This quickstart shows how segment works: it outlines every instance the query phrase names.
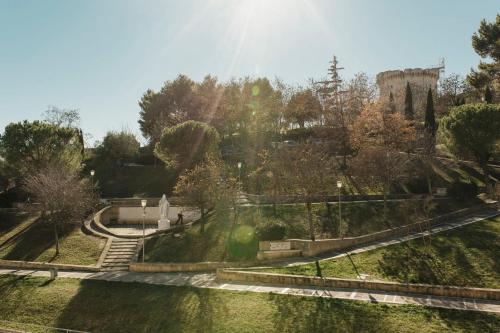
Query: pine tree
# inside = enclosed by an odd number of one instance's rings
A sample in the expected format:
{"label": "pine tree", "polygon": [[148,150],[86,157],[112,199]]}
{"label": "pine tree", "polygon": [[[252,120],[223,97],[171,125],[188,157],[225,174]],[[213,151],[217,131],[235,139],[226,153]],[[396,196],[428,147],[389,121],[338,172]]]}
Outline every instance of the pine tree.
{"label": "pine tree", "polygon": [[487,104],[492,104],[493,100],[493,95],[491,90],[489,86],[487,86],[485,91],[484,98],[484,102]]}
{"label": "pine tree", "polygon": [[424,124],[426,131],[434,137],[437,129],[437,127],[435,119],[435,113],[434,109],[433,100],[432,90],[433,89],[429,88],[427,96],[427,100],[425,116],[425,122]]}
{"label": "pine tree", "polygon": [[411,88],[409,83],[408,81],[406,87],[405,102],[404,115],[407,120],[413,120],[414,118],[414,110],[413,106],[412,93]]}

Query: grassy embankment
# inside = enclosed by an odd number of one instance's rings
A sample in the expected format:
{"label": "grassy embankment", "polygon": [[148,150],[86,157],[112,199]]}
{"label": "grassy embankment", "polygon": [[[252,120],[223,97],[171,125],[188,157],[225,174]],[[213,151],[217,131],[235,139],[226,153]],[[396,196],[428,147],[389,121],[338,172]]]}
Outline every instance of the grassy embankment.
{"label": "grassy embankment", "polygon": [[[277,221],[282,222],[286,227],[285,238],[308,238],[309,233],[305,208],[303,204],[278,206],[275,214],[271,206],[251,207],[245,207],[239,208],[239,214],[235,225],[232,238],[230,235],[233,224],[233,216],[219,217],[215,215],[208,216],[204,234],[200,234],[200,226],[195,226],[189,229],[178,238],[168,235],[156,237],[146,241],[146,260],[152,262],[186,262],[211,261],[254,260],[256,255],[258,244],[256,232],[257,225]],[[418,219],[424,218],[420,212],[423,203],[418,201],[406,201],[402,202],[388,202],[388,222],[384,221],[382,212],[383,208],[383,202],[349,203],[343,203],[343,224],[347,227],[346,236],[356,236],[378,231],[394,226],[398,226],[411,223]],[[323,204],[313,205],[315,230],[319,238],[337,238],[338,223],[337,204],[331,204],[329,209]],[[437,201],[428,216],[435,216],[461,208],[467,204],[448,201]]]}
{"label": "grassy embankment", "polygon": [[[0,326],[25,329],[27,325],[17,325],[13,323],[25,323],[95,332],[253,332],[411,332],[498,332],[500,328],[500,316],[483,313],[412,306],[395,306],[329,299],[257,293],[245,293],[184,287],[157,286],[145,284],[61,279],[51,282],[47,279],[30,277],[10,277],[2,276],[0,282]],[[35,326],[27,327],[31,332],[41,332]]]}
{"label": "grassy embankment", "polygon": [[60,242],[60,254],[55,257],[55,246],[54,233],[52,225],[39,220],[38,215],[15,213],[3,213],[0,231],[0,258],[8,260],[17,260],[47,262],[66,264],[93,265],[96,264],[99,257],[105,244],[105,240],[91,236],[85,235],[80,229],[80,225],[65,225],[59,230]]}
{"label": "grassy embankment", "polygon": [[[500,288],[500,268],[498,258],[500,251],[500,217],[476,223],[464,227],[433,235],[431,238],[417,239],[362,253],[352,255],[338,259],[320,261],[322,277],[356,278],[358,274],[369,274],[369,279],[375,279],[415,283],[422,283],[490,288]],[[284,274],[307,275],[317,275],[315,263],[299,266],[269,269],[265,271]]]}

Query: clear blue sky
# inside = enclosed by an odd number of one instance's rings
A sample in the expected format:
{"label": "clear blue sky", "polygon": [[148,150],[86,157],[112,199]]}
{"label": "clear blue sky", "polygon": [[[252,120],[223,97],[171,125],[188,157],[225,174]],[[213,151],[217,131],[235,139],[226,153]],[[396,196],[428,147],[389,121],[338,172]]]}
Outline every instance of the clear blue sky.
{"label": "clear blue sky", "polygon": [[335,53],[345,68],[344,75],[347,79],[357,72],[363,71],[373,76],[380,71],[410,67],[424,67],[437,64],[440,57],[446,58],[446,72],[466,73],[480,60],[471,47],[470,38],[483,17],[491,21],[500,10],[499,0],[376,0],[172,0],[168,1],[92,0],[0,0],[0,131],[10,122],[38,118],[48,105],[80,109],[83,129],[99,141],[108,130],[130,129],[139,135],[137,122],[139,109],[137,102],[147,88],[159,89],[164,81],[173,79],[181,72],[198,81],[208,74],[214,74],[222,81],[232,77],[264,75],[272,78],[277,76],[292,84],[305,84],[308,78],[324,77],[331,56]]}

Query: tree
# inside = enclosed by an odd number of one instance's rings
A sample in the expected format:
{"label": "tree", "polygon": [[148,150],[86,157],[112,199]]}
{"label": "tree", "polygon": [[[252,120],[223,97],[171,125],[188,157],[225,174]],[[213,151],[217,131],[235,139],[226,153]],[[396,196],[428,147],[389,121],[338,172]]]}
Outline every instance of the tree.
{"label": "tree", "polygon": [[278,190],[283,191],[281,194],[286,195],[297,195],[305,204],[309,228],[309,232],[311,240],[315,241],[315,232],[312,211],[312,203],[320,196],[324,195],[333,188],[333,177],[335,173],[333,169],[334,163],[328,153],[312,145],[306,144],[292,149],[282,148],[276,152],[273,156],[276,173],[272,176],[280,177]]}
{"label": "tree", "polygon": [[427,96],[427,100],[425,114],[424,127],[423,144],[423,148],[420,153],[420,156],[424,164],[424,170],[427,181],[428,191],[429,194],[432,198],[432,193],[431,174],[432,170],[431,166],[435,152],[436,137],[437,125],[435,119],[432,90],[433,89],[429,88]]}
{"label": "tree", "polygon": [[430,136],[434,138],[437,130],[437,126],[435,118],[434,106],[433,99],[432,90],[433,89],[429,88],[427,96],[427,101],[426,105],[425,118],[424,125],[425,129]]}
{"label": "tree", "polygon": [[448,114],[448,112],[451,107],[458,106],[465,103],[464,100],[466,98],[472,99],[476,97],[472,94],[471,88],[463,77],[457,74],[453,73],[443,78],[439,86],[437,105],[438,112],[444,115]]}
{"label": "tree", "polygon": [[155,155],[159,158],[164,161],[167,167],[181,170],[188,169],[202,161],[209,156],[218,156],[219,150],[218,146],[220,141],[219,135],[215,129],[207,124],[195,121],[187,121],[176,126],[164,129],[161,137],[155,148]]}
{"label": "tree", "polygon": [[389,112],[390,106],[383,102],[367,105],[354,124],[352,139],[352,145],[357,150],[357,154],[352,163],[352,169],[354,174],[368,187],[375,190],[382,190],[384,201],[384,219],[386,219],[387,205],[387,195],[389,194],[390,186],[396,181],[403,177],[409,157],[401,152],[408,151],[408,147],[413,145],[415,138],[415,131],[410,122],[406,120],[398,113],[392,114]]}
{"label": "tree", "polygon": [[5,160],[10,169],[11,173],[15,176],[23,176],[30,173],[36,172],[53,164],[58,164],[65,165],[71,169],[76,170],[80,168],[82,159],[81,152],[81,143],[78,137],[78,131],[73,128],[65,127],[61,127],[47,123],[38,121],[32,122],[25,121],[17,123],[12,123],[6,126],[5,132],[1,137],[1,143]]}
{"label": "tree", "polygon": [[484,102],[488,104],[489,104],[493,103],[493,94],[489,86],[487,86],[485,90],[484,98]]}
{"label": "tree", "polygon": [[406,87],[405,98],[404,115],[406,120],[412,121],[414,118],[414,110],[412,92],[409,82],[408,81]]}
{"label": "tree", "polygon": [[47,222],[53,224],[56,249],[56,255],[60,254],[59,243],[59,236],[58,229],[65,223],[79,222],[84,217],[86,212],[92,207],[93,201],[93,195],[91,185],[89,182],[79,179],[74,171],[70,170],[63,166],[59,165],[50,165],[41,169],[37,172],[26,177],[24,182],[26,191],[32,195],[36,201],[40,203],[42,207],[43,216]]}
{"label": "tree", "polygon": [[195,83],[185,75],[180,75],[173,81],[167,81],[159,92],[148,89],[144,94],[139,102],[139,105],[141,109],[139,122],[140,128],[144,136],[152,144],[158,142],[164,128],[174,126],[191,119],[197,120],[200,112],[199,105],[196,100],[195,89]]}
{"label": "tree", "polygon": [[42,116],[44,121],[53,125],[60,127],[79,128],[81,119],[79,113],[78,109],[61,109],[57,107],[53,106],[49,106]]}
{"label": "tree", "polygon": [[488,193],[492,193],[492,186],[488,164],[492,156],[498,148],[500,137],[500,104],[466,104],[461,106],[453,108],[448,116],[441,119],[440,124],[441,132],[449,149],[458,157],[467,158],[471,156],[475,159],[483,171],[484,175],[484,181]]}
{"label": "tree", "polygon": [[203,234],[205,223],[205,217],[207,210],[213,207],[217,201],[216,202],[218,191],[218,182],[220,181],[221,171],[220,167],[215,159],[209,158],[195,166],[180,176],[174,189],[174,194],[184,197],[187,202],[196,206],[200,209],[201,215],[201,226],[200,230]]}
{"label": "tree", "polygon": [[473,68],[467,78],[468,82],[474,87],[479,90],[481,90],[486,86],[492,85],[494,87],[500,85],[500,48],[498,42],[500,39],[500,14],[497,14],[495,21],[490,23],[485,20],[481,21],[478,31],[473,34],[472,39],[472,47],[479,56],[484,59],[491,58],[494,62],[488,63],[481,61],[476,72]]}
{"label": "tree", "polygon": [[123,164],[124,161],[129,160],[137,156],[139,152],[140,144],[134,134],[126,131],[116,132],[111,132],[107,133],[102,142],[97,148],[96,151],[97,158],[103,163],[107,165],[119,164]]}
{"label": "tree", "polygon": [[294,93],[287,105],[285,115],[288,121],[298,123],[301,128],[304,128],[306,122],[310,122],[318,119],[321,112],[321,106],[318,99],[313,94],[310,89],[307,89]]}

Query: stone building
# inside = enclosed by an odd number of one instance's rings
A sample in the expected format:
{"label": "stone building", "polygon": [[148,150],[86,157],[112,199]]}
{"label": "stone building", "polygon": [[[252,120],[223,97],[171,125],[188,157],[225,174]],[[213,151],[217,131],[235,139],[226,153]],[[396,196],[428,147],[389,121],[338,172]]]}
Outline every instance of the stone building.
{"label": "stone building", "polygon": [[404,113],[404,107],[406,87],[408,82],[411,88],[415,115],[415,120],[424,120],[427,92],[430,87],[436,98],[437,87],[440,74],[442,67],[422,69],[417,68],[413,69],[395,70],[387,71],[377,74],[376,78],[376,82],[379,88],[380,98],[388,100],[391,92],[393,96],[396,109],[397,112]]}

